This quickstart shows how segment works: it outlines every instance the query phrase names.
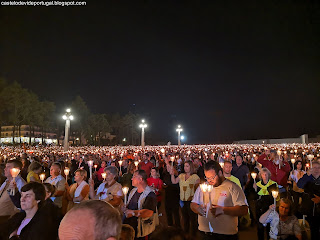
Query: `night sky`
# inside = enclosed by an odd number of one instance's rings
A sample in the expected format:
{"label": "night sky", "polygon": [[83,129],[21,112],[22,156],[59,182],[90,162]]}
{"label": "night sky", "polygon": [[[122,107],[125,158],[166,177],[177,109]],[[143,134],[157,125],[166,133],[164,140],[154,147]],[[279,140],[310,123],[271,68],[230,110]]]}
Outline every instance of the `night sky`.
{"label": "night sky", "polygon": [[176,144],[176,125],[181,124],[184,129],[185,143],[214,143],[245,139],[266,138],[297,137],[306,132],[312,137],[320,133],[320,104],[320,9],[318,1],[167,1],[163,0],[127,1],[87,1],[87,6],[71,7],[0,7],[0,76],[11,82],[16,81],[37,94],[41,99],[55,102],[61,114],[77,95],[81,96],[93,113],[125,113],[131,111],[144,117],[149,125],[146,134],[155,143],[171,141]]}

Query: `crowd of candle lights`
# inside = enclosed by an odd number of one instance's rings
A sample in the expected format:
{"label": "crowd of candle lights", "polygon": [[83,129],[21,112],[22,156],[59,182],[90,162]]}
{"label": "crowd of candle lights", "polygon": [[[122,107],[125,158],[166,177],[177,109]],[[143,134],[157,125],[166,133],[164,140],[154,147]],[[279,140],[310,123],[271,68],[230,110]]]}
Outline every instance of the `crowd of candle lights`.
{"label": "crowd of candle lights", "polygon": [[[252,164],[260,164],[256,162],[259,155],[266,150],[276,150],[278,155],[286,161],[291,162],[292,166],[298,158],[304,159],[306,162],[305,167],[307,171],[312,165],[312,160],[318,160],[320,153],[320,143],[312,144],[269,144],[257,145],[241,144],[219,145],[185,145],[179,146],[175,145],[167,146],[147,146],[143,147],[137,146],[118,146],[98,147],[94,146],[70,147],[68,151],[64,151],[62,147],[55,146],[49,147],[38,146],[34,147],[13,147],[5,146],[0,148],[0,162],[17,158],[21,158],[25,155],[30,158],[37,157],[42,160],[43,165],[49,165],[54,161],[59,160],[63,160],[67,163],[64,172],[67,179],[70,171],[68,165],[72,159],[76,159],[83,158],[88,164],[90,171],[90,179],[92,176],[93,167],[96,172],[99,163],[102,161],[115,161],[120,168],[123,161],[123,157],[129,154],[133,157],[132,161],[137,168],[143,153],[150,153],[159,161],[169,158],[172,164],[180,158],[185,160],[189,160],[196,156],[204,161],[212,159],[218,161],[222,168],[225,160],[229,160],[233,158],[238,154],[242,155],[245,162]],[[201,190],[205,193],[209,193],[212,189],[210,185],[204,183],[200,185]],[[12,168],[11,171],[13,178],[19,174],[19,169]],[[203,202],[209,205],[210,199],[204,194]],[[129,188],[125,187],[123,190],[125,197],[125,203]],[[42,182],[46,179],[46,175],[43,173],[39,175]],[[251,176],[255,182],[257,174],[254,171]],[[279,192],[273,192],[272,194],[275,200]],[[102,178],[106,179],[106,173],[102,173]]]}

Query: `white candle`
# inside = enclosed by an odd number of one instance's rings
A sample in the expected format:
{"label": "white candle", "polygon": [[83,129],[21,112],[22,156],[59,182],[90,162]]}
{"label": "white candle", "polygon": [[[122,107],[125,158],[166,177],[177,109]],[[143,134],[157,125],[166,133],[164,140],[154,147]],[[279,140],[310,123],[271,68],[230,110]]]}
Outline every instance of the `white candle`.
{"label": "white candle", "polygon": [[222,169],[224,166],[224,162],[221,162],[219,163]]}
{"label": "white candle", "polygon": [[[10,169],[11,176],[13,177],[13,182],[15,182],[15,178],[17,177],[20,172],[20,169],[16,168],[11,168],[13,169]],[[11,191],[11,195],[15,195],[15,189],[12,189]]]}
{"label": "white candle", "polygon": [[98,165],[96,164],[94,166],[96,172],[96,170]]}
{"label": "white candle", "polygon": [[100,175],[103,177],[103,178],[105,182],[106,177],[106,173],[105,172]]}
{"label": "white candle", "polygon": [[42,184],[45,178],[45,173],[43,173],[39,175],[40,179],[42,182]]}
{"label": "white candle", "polygon": [[272,195],[274,199],[274,204],[276,207],[276,199],[278,196],[278,191],[274,191],[276,190],[272,191]]}
{"label": "white candle", "polygon": [[136,169],[138,169],[138,166],[139,162],[137,161],[134,162]]}
{"label": "white candle", "polygon": [[122,190],[124,194],[124,201],[125,207],[127,204],[127,194],[129,190],[129,188],[127,187],[123,187]]}
{"label": "white candle", "polygon": [[291,159],[292,167],[293,171],[294,169],[294,167],[295,159]]}
{"label": "white candle", "polygon": [[64,170],[64,172],[66,176],[66,181],[68,177],[70,171],[69,168],[66,167]]}
{"label": "white candle", "polygon": [[257,175],[257,173],[253,172],[252,172],[251,175],[254,181],[254,183]]}
{"label": "white candle", "polygon": [[90,179],[92,179],[92,171],[93,161],[91,160],[89,161],[88,162],[90,174]]}

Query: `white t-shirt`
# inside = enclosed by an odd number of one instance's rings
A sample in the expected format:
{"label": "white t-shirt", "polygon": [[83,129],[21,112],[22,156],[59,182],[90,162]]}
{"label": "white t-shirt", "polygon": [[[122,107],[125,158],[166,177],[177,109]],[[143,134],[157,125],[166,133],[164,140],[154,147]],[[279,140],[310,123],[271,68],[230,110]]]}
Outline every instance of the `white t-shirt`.
{"label": "white t-shirt", "polygon": [[[210,194],[211,202],[212,204],[225,207],[240,206],[248,205],[245,195],[242,189],[236,184],[227,179],[221,183],[218,187],[214,187]],[[199,230],[205,232],[210,232],[229,235],[237,234],[238,230],[238,217],[223,214],[217,217],[213,216],[209,210],[208,217],[198,215]],[[203,203],[203,193],[199,186],[194,195],[192,202],[202,205]]]}

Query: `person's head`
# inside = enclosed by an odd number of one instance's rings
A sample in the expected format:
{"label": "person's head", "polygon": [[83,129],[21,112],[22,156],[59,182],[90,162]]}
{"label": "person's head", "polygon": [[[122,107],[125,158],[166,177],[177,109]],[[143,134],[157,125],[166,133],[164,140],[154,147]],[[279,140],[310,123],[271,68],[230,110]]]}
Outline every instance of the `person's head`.
{"label": "person's head", "polygon": [[75,182],[79,183],[87,179],[87,171],[83,169],[79,169],[75,171],[75,173],[74,178]]}
{"label": "person's head", "polygon": [[113,166],[109,166],[105,168],[104,171],[106,174],[106,181],[109,182],[113,181],[118,175],[118,171],[117,167]]}
{"label": "person's head", "polygon": [[271,172],[266,168],[262,168],[259,173],[259,178],[265,182],[265,183],[268,182],[271,176]]}
{"label": "person's head", "polygon": [[150,172],[150,176],[153,178],[158,178],[159,176],[159,172],[157,168],[155,167],[153,167]]}
{"label": "person's head", "polygon": [[277,155],[277,154],[276,150],[272,149],[271,151],[270,149],[270,156],[271,160],[275,160]]}
{"label": "person's head", "polygon": [[185,173],[188,173],[192,175],[194,172],[195,171],[194,166],[192,161],[189,160],[185,162],[184,165],[184,169]]}
{"label": "person's head", "polygon": [[22,210],[27,211],[31,210],[35,208],[38,208],[38,205],[40,202],[45,200],[46,193],[43,184],[36,182],[32,182],[25,185],[21,188],[21,199],[20,197],[21,208]]}
{"label": "person's head", "polygon": [[293,211],[292,207],[292,203],[290,199],[285,198],[281,198],[279,204],[279,213],[280,217],[287,216],[291,216]]}
{"label": "person's head", "polygon": [[317,161],[313,161],[312,164],[311,173],[315,178],[316,176],[316,178],[320,176],[320,163]]}
{"label": "person's head", "polygon": [[295,167],[295,169],[300,170],[304,169],[303,168],[303,165],[302,161],[298,160],[300,161],[296,161],[294,165]]}
{"label": "person's head", "polygon": [[56,177],[60,175],[61,170],[61,166],[60,163],[56,162],[52,163],[52,164],[50,168],[50,174],[52,177]]}
{"label": "person's head", "polygon": [[28,170],[28,171],[32,171],[36,173],[37,174],[41,173],[42,171],[42,165],[38,162],[34,161],[29,165]]}
{"label": "person's head", "polygon": [[101,164],[101,168],[105,169],[103,168],[105,168],[107,164],[106,165],[106,161],[102,161]]}
{"label": "person's head", "polygon": [[243,161],[242,156],[238,155],[236,157],[236,163],[238,166],[241,165]]}
{"label": "person's head", "polygon": [[222,182],[224,178],[222,169],[219,163],[215,161],[209,161],[204,165],[204,169],[205,177],[206,179],[209,184],[214,186],[215,187],[219,186]]}
{"label": "person's head", "polygon": [[46,193],[45,200],[46,200],[52,196],[55,192],[56,189],[55,186],[49,183],[43,183],[43,184],[45,188]]}
{"label": "person's head", "polygon": [[145,171],[143,170],[136,170],[133,175],[132,180],[132,186],[136,187],[147,184],[147,175]]}
{"label": "person's head", "polygon": [[232,163],[229,161],[225,161],[224,164],[223,169],[223,173],[227,175],[231,175],[232,167]]}
{"label": "person's head", "polygon": [[98,240],[115,240],[119,239],[120,234],[121,230],[121,218],[119,212],[113,207],[108,203],[103,201],[97,200],[88,200],[80,203],[73,207],[65,216],[62,220],[60,224],[59,231],[59,240],[70,240],[74,239],[81,240],[93,239]]}
{"label": "person's head", "polygon": [[21,170],[22,168],[22,162],[18,160],[9,160],[6,164],[6,166],[4,170],[4,173],[7,178],[11,179],[12,177],[10,171],[13,168],[17,168]]}
{"label": "person's head", "polygon": [[134,240],[135,236],[135,230],[130,225],[126,224],[122,224],[121,233],[119,240]]}
{"label": "person's head", "polygon": [[197,168],[200,166],[200,162],[199,158],[195,158],[193,161],[194,167]]}
{"label": "person's head", "polygon": [[148,153],[144,153],[142,157],[143,159],[143,161],[147,161],[149,158],[149,154]]}

